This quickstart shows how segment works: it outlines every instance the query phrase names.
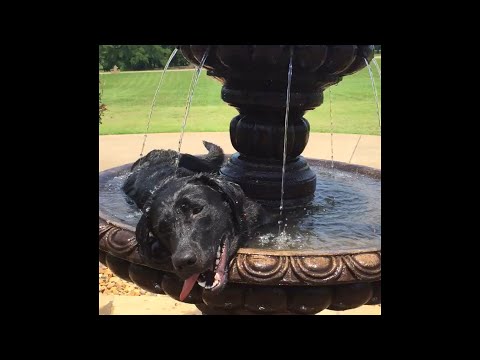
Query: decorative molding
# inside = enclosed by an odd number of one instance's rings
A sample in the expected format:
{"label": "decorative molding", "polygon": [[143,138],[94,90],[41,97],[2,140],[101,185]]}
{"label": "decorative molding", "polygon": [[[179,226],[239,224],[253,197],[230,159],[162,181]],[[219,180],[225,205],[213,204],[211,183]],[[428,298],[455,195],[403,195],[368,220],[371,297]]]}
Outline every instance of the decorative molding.
{"label": "decorative molding", "polygon": [[355,276],[358,280],[376,280],[380,279],[381,275],[381,251],[374,253],[370,253],[351,255],[347,255],[343,256],[343,260],[349,269]]}
{"label": "decorative molding", "polygon": [[322,284],[331,282],[337,280],[342,273],[344,265],[339,256],[309,256],[307,257],[299,256],[297,257],[292,257],[292,269],[299,279],[307,283]]}
{"label": "decorative molding", "polygon": [[[310,255],[306,256],[300,252],[296,254],[294,252],[287,255],[280,251],[271,251],[268,255],[256,252],[256,249],[242,248],[236,256],[230,263],[229,281],[233,283],[243,283],[265,285],[300,285],[309,286],[368,281],[368,282],[381,280],[381,251],[371,251],[352,254],[348,253],[330,254],[312,254],[313,251],[309,251]],[[151,268],[169,272],[172,268],[170,264],[154,264],[146,263],[140,256],[134,234],[130,231],[109,223],[105,219],[99,218],[99,246],[101,250],[128,261]]]}
{"label": "decorative molding", "polygon": [[[289,268],[289,258],[284,256],[268,256],[256,254],[237,254],[237,255],[233,262],[237,268],[239,274],[242,279],[254,283],[260,282],[265,283],[279,283],[283,278]],[[228,276],[231,281],[235,281],[232,275]]]}

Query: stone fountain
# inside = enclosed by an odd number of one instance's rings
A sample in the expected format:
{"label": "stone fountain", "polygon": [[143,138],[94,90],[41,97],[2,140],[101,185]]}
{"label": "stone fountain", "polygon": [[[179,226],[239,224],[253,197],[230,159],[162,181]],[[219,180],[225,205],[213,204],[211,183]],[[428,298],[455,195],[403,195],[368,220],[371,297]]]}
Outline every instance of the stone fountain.
{"label": "stone fountain", "polygon": [[[373,59],[373,45],[319,45],[315,46],[249,45],[183,45],[179,48],[190,62],[199,65],[208,48],[208,55],[204,64],[208,74],[223,83],[221,98],[240,112],[230,123],[230,136],[233,147],[239,152],[230,156],[221,170],[222,175],[241,186],[247,196],[277,211],[280,201],[284,140],[284,125],[286,102],[287,74],[291,55],[293,72],[291,84],[284,187],[284,206],[291,236],[285,238],[271,236],[272,229],[259,230],[258,236],[245,244],[230,263],[229,281],[224,291],[215,296],[197,285],[183,302],[195,304],[204,314],[315,314],[325,309],[340,310],[352,309],[367,304],[380,304],[381,259],[380,236],[380,192],[381,174],[379,170],[345,163],[306,159],[300,156],[308,142],[310,127],[303,114],[322,104],[324,89],[341,81],[343,77],[364,68]],[[168,258],[160,266],[140,257],[135,239],[135,223],[139,217],[138,209],[131,209],[121,193],[121,183],[131,163],[100,173],[99,259],[118,276],[152,292],[169,295],[178,301],[183,282],[173,274],[173,268]]]}

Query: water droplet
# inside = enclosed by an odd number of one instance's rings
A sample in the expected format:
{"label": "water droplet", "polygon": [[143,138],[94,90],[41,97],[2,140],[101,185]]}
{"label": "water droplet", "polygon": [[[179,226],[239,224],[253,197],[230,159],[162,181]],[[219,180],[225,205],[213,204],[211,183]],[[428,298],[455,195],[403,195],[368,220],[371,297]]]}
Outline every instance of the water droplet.
{"label": "water droplet", "polygon": [[278,224],[280,225],[284,222],[282,220],[278,220]]}

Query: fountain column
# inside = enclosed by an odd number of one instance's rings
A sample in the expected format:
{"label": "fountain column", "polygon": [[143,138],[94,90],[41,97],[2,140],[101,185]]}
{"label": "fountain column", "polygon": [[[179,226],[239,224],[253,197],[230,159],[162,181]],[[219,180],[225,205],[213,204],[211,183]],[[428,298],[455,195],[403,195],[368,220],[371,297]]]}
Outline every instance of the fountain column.
{"label": "fountain column", "polygon": [[[240,114],[232,119],[230,126],[230,136],[233,147],[239,152],[231,157],[225,166],[221,169],[221,173],[232,181],[238,183],[247,195],[267,205],[278,206],[281,192],[281,186],[285,109],[264,109],[252,107],[243,107],[239,109]],[[316,177],[301,154],[307,145],[310,128],[308,121],[301,116],[305,113],[296,109],[291,109],[289,115],[289,123],[287,137],[287,157],[285,177],[285,207],[303,204],[309,201],[313,196],[316,184]]]}

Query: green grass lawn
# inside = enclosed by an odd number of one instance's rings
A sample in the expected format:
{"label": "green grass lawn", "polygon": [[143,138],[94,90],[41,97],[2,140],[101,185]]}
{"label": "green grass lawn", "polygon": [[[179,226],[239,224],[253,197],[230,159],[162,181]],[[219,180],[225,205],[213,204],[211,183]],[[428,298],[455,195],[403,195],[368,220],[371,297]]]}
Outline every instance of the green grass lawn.
{"label": "green grass lawn", "polygon": [[[99,129],[101,135],[145,133],[151,103],[162,72],[134,72],[136,73],[99,74],[103,85],[103,102],[108,106]],[[347,76],[336,86],[331,87],[332,99],[332,110],[335,133],[380,135],[373,91],[367,68],[353,75]],[[192,132],[213,131],[228,131],[230,120],[239,113],[233,108],[225,104],[220,97],[221,83],[207,76],[203,70],[194,94],[192,105],[185,130]],[[188,90],[192,75],[192,71],[169,71],[165,76],[163,84],[159,91],[152,118],[149,132],[180,132]],[[324,103],[315,110],[307,112],[305,117],[310,123],[312,132],[330,132],[329,101],[328,88],[324,94]],[[371,65],[380,99],[381,89],[380,82],[376,68]],[[381,59],[377,59],[378,64],[381,65]]]}

